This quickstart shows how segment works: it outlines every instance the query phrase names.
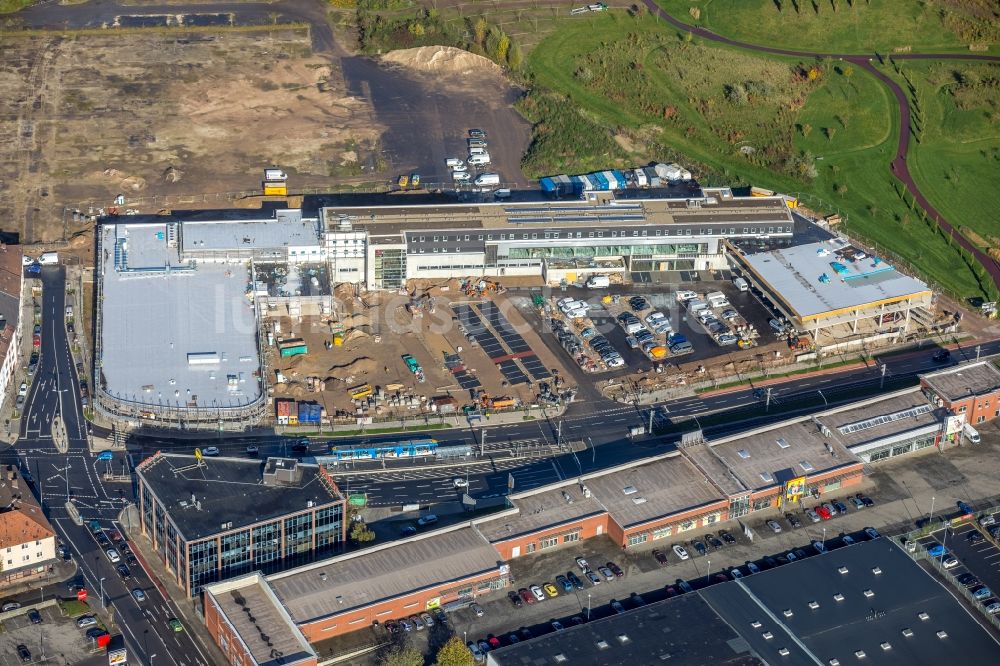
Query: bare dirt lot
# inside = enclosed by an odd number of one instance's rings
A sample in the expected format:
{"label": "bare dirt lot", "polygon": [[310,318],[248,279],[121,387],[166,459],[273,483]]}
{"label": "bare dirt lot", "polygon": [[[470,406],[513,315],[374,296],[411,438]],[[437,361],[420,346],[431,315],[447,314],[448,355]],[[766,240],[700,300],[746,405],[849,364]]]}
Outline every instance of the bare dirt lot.
{"label": "bare dirt lot", "polygon": [[[330,59],[312,55],[309,37],[305,30],[226,31],[215,34],[152,31],[66,38],[59,36],[6,38],[0,46],[0,96],[11,101],[0,115],[0,140],[8,149],[0,152],[0,212],[7,220],[22,220],[23,240],[56,240],[63,235],[64,209],[91,202],[108,207],[116,195],[124,193],[130,206],[156,211],[165,195],[186,195],[258,189],[261,169],[275,162],[291,174],[295,186],[326,183],[331,175],[351,169],[364,159],[365,151],[375,149],[382,130],[366,101],[348,95]],[[202,207],[231,205],[227,200],[198,199]],[[67,215],[68,236],[84,229]]]}
{"label": "bare dirt lot", "polygon": [[453,182],[444,161],[448,157],[467,158],[467,129],[480,128],[487,132],[492,163],[482,170],[500,173],[503,183],[523,186],[528,182],[521,170],[520,161],[530,139],[530,125],[517,114],[511,106],[521,93],[509,83],[496,65],[487,59],[451,47],[423,47],[391,52],[379,62],[361,56],[342,59],[344,76],[351,94],[371,102],[379,123],[387,128],[382,144],[387,167],[399,173],[419,172],[427,187],[450,186]]}
{"label": "bare dirt lot", "polygon": [[[509,397],[520,404],[533,402],[538,386],[532,381],[511,385],[481,346],[471,346],[460,330],[452,305],[459,303],[480,303],[485,299],[467,300],[457,289],[458,281],[449,281],[444,291],[439,287],[424,291],[418,308],[411,307],[411,297],[388,293],[369,293],[360,298],[351,297],[345,288],[338,289],[335,313],[327,315],[303,313],[300,321],[288,317],[282,307],[269,313],[280,329],[278,337],[304,338],[309,350],[307,354],[281,359],[273,349],[269,356],[272,367],[279,369],[288,381],[274,387],[277,397],[317,401],[332,415],[348,416],[355,413],[356,405],[351,402],[350,390],[366,384],[383,389],[387,396],[414,397],[413,403],[389,404],[380,402],[368,416],[412,416],[426,412],[425,401],[434,397],[453,396],[459,406],[471,403],[473,386],[493,398]],[[495,304],[506,320],[525,340],[544,368],[564,373],[563,364],[540,343],[536,332],[527,325],[521,310],[531,304],[525,299],[493,294],[489,301]],[[457,354],[464,366],[467,378],[478,383],[467,383],[446,366],[446,357]],[[421,383],[407,367],[403,355],[411,355],[422,368],[424,379]],[[342,345],[327,347],[335,335],[342,335]],[[311,386],[319,390],[310,390],[309,377],[316,377],[324,384]]]}

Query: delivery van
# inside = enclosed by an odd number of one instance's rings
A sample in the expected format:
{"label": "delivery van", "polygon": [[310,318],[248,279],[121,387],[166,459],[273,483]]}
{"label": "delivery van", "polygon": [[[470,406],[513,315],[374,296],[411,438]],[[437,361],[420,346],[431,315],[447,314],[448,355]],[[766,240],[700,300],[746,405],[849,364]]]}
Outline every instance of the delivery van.
{"label": "delivery van", "polygon": [[980,436],[977,430],[971,425],[966,423],[963,427],[964,435],[965,439],[974,444],[979,444],[981,440]]}
{"label": "delivery van", "polygon": [[604,275],[593,275],[587,279],[586,286],[589,288],[606,288],[610,286],[610,280],[608,276]]}
{"label": "delivery van", "polygon": [[498,185],[500,182],[500,175],[496,173],[483,173],[476,178],[474,182],[476,186],[493,185]]}
{"label": "delivery van", "polygon": [[736,277],[732,280],[734,284],[740,292],[745,292],[749,291],[749,284],[744,278],[740,277]]}

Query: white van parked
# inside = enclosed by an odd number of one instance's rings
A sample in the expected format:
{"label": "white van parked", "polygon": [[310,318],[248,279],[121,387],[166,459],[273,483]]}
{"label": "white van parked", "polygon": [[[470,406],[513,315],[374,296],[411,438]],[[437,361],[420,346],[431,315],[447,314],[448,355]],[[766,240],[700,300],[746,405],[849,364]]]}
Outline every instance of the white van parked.
{"label": "white van parked", "polygon": [[468,165],[474,165],[472,166],[489,164],[491,161],[490,157],[488,153],[484,153],[482,154],[470,154],[468,161]]}
{"label": "white van parked", "polygon": [[606,288],[610,286],[610,280],[608,276],[604,275],[592,275],[587,279],[586,286],[589,288]]}
{"label": "white van parked", "polygon": [[446,166],[451,167],[462,166],[464,163],[462,159],[456,158],[446,158]]}
{"label": "white van parked", "polygon": [[43,265],[48,264],[59,264],[58,253],[56,252],[47,252],[40,255],[38,259],[38,263]]}
{"label": "white van parked", "polygon": [[740,292],[745,292],[749,291],[749,284],[744,278],[740,277],[736,277],[732,279],[734,284]]}
{"label": "white van parked", "polygon": [[492,185],[498,185],[500,182],[500,175],[496,173],[483,173],[476,178],[474,182],[477,186]]}
{"label": "white van parked", "polygon": [[964,437],[972,443],[974,444],[978,444],[981,442],[981,438],[977,430],[971,425],[966,423],[963,427]]}
{"label": "white van parked", "polygon": [[480,155],[484,155],[488,154],[486,149],[481,147],[473,147],[469,149],[469,155],[471,156]]}

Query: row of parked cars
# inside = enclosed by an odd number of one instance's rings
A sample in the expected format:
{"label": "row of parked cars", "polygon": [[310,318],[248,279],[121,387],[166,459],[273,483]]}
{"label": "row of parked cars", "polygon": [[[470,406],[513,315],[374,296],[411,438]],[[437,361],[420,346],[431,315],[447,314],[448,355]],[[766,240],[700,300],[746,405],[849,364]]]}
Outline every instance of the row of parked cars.
{"label": "row of parked cars", "polygon": [[[439,624],[447,629],[449,626],[447,616],[441,608],[437,608],[430,612],[425,612],[394,620],[389,620],[384,623],[384,627],[391,634],[407,633],[429,629]],[[476,604],[472,604],[473,610],[477,616],[482,616],[482,609]]]}
{"label": "row of parked cars", "polygon": [[[847,498],[847,503],[836,499],[820,504],[813,508],[807,508],[802,511],[807,519],[813,523],[829,520],[835,517],[849,512],[848,502],[857,511],[874,505],[875,501],[861,492]],[[794,513],[786,513],[784,517],[793,529],[801,527],[802,523]],[[778,519],[769,519],[765,524],[776,534],[782,532],[783,526]]]}

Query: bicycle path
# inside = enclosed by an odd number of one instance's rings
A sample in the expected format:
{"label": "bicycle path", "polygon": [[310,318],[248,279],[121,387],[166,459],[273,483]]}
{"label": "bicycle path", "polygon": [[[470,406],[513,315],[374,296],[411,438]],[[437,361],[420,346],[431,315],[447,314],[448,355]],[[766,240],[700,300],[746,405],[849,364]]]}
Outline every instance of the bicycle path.
{"label": "bicycle path", "polygon": [[[711,41],[755,52],[803,58],[827,58],[850,62],[866,70],[888,87],[896,99],[900,114],[900,133],[895,156],[889,166],[894,177],[901,182],[917,203],[958,245],[970,253],[987,271],[996,287],[1000,290],[1000,265],[966,238],[933,207],[918,187],[909,171],[906,159],[912,132],[910,127],[911,113],[906,95],[901,86],[874,66],[870,56],[854,54],[827,53],[777,48],[735,40],[715,33],[705,28],[690,25],[681,21],[665,11],[653,0],[642,0],[650,12],[677,28]],[[1000,56],[984,54],[941,53],[937,54],[897,54],[889,57],[898,60],[968,60],[1000,62]]]}

